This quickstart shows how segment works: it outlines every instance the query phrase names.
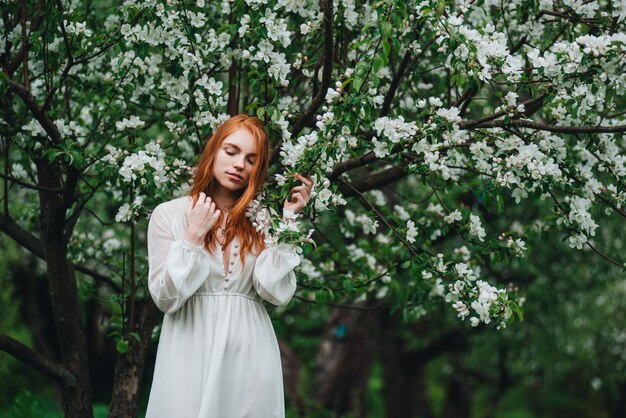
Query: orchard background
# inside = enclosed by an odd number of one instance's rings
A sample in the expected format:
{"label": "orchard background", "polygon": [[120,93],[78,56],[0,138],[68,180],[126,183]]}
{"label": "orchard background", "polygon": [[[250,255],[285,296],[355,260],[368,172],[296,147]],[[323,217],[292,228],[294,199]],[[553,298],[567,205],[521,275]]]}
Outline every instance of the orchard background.
{"label": "orchard background", "polygon": [[[180,1],[0,1],[0,181],[2,185],[0,227],[0,412],[3,416],[130,417],[144,414],[161,318],[147,291],[146,230],[150,211],[160,202],[185,194],[193,165],[211,131],[231,115],[246,113],[262,118],[271,137],[272,157],[267,187],[250,208],[250,220],[271,239],[300,246],[305,258],[297,272],[299,287],[288,307],[269,307],[280,342],[289,417],[626,417],[626,287],[625,262],[626,0],[420,1],[288,0]],[[277,212],[298,171],[315,179],[314,197],[294,228],[282,224]]]}

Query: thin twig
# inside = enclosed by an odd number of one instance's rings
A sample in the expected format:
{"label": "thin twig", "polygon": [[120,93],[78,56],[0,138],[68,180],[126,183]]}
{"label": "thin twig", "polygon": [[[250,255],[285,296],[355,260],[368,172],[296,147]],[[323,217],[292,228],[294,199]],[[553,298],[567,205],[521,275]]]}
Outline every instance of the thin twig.
{"label": "thin twig", "polygon": [[[621,268],[625,268],[625,265],[614,260],[609,257],[598,250],[587,240],[585,243],[588,246],[597,254],[609,262]],[[555,203],[562,212],[565,213],[564,209],[552,191],[548,190],[549,195],[551,196]]]}
{"label": "thin twig", "polygon": [[50,188],[28,183],[6,174],[0,173],[0,177],[26,188],[46,192],[57,193],[61,193],[63,190],[63,188]]}
{"label": "thin twig", "polygon": [[[385,309],[390,308],[390,305],[381,304],[369,307],[365,306],[353,305],[342,304],[329,302],[325,302],[324,305],[330,306],[343,309],[364,310],[374,310]],[[306,303],[313,304],[317,305],[318,303],[294,294],[294,298]]]}

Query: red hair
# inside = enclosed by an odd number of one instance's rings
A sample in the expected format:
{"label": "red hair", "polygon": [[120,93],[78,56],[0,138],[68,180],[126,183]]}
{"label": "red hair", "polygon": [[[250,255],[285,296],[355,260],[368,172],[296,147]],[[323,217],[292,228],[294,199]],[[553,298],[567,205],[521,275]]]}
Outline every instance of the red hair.
{"label": "red hair", "polygon": [[[268,136],[261,121],[256,117],[240,114],[229,119],[218,128],[208,140],[197,164],[193,180],[193,184],[190,195],[196,203],[202,191],[213,199],[215,187],[215,180],[213,174],[214,161],[226,137],[243,127],[247,129],[256,139],[257,153],[248,184],[236,201],[227,221],[225,231],[225,248],[237,236],[241,244],[240,258],[243,265],[245,254],[255,248],[261,250],[265,248],[263,237],[261,233],[257,232],[250,221],[246,216],[246,208],[260,190],[265,182],[269,161],[270,152]],[[212,255],[217,239],[215,231],[222,222],[225,215],[221,210],[219,218],[215,225],[206,235],[204,239],[204,246]]]}

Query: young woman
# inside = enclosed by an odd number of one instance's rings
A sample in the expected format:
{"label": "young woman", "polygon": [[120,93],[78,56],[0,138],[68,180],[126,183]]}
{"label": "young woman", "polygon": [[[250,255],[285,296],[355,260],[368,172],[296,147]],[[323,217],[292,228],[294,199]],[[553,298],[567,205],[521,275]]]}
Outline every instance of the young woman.
{"label": "young woman", "polygon": [[[165,314],[161,331],[154,374],[146,417],[181,418],[257,418],[284,417],[284,398],[280,354],[274,330],[261,298],[275,305],[286,305],[293,296],[296,286],[294,268],[300,264],[300,257],[291,246],[282,243],[266,247],[263,238],[254,228],[246,216],[246,207],[260,190],[265,179],[269,161],[269,142],[263,126],[258,118],[238,115],[223,123],[208,141],[197,165],[191,195],[162,203],[153,210],[148,229],[149,288],[153,301]],[[300,211],[309,202],[312,186],[311,180],[298,174],[297,178],[302,184],[291,189],[283,210]]]}

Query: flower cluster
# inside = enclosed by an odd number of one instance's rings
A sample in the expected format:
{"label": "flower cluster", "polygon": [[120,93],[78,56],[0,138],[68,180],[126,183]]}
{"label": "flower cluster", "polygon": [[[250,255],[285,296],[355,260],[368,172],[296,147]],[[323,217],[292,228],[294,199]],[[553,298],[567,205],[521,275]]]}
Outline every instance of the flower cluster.
{"label": "flower cluster", "polygon": [[128,128],[132,129],[146,125],[145,124],[145,122],[141,120],[136,116],[132,116],[129,118],[124,118],[120,121],[116,122],[116,129],[120,131],[121,131]]}
{"label": "flower cluster", "polygon": [[409,141],[413,139],[417,132],[417,127],[415,122],[405,122],[403,117],[399,116],[398,118],[394,119],[383,117],[377,119],[374,123],[374,128],[376,131],[378,136],[385,139],[380,142],[377,137],[372,138],[372,142],[375,146],[374,151],[377,157],[382,158],[388,155],[390,151],[389,144],[394,144],[403,141]]}
{"label": "flower cluster", "polygon": [[[176,183],[179,178],[187,168],[186,163],[180,159],[175,159],[170,166],[165,159],[166,155],[161,148],[159,143],[155,142],[150,142],[142,150],[125,156],[119,169],[119,174],[124,182],[128,183],[135,182],[137,179],[141,185],[147,184],[147,176],[150,172],[152,183],[158,188],[168,183]],[[108,155],[102,159],[112,165],[118,164],[118,162],[121,156],[125,154],[114,147],[110,147]]]}
{"label": "flower cluster", "polygon": [[579,249],[587,242],[589,236],[595,236],[595,232],[598,226],[596,222],[592,218],[589,210],[591,206],[591,200],[586,198],[575,197],[567,197],[565,201],[569,203],[569,212],[566,216],[562,216],[557,219],[557,224],[562,224],[573,229],[568,240],[571,247]]}
{"label": "flower cluster", "polygon": [[498,238],[503,244],[507,248],[511,249],[513,253],[516,257],[523,257],[527,251],[526,244],[523,240],[519,238],[515,238],[515,239],[511,236],[506,237],[506,234],[502,233]]}
{"label": "flower cluster", "polygon": [[278,214],[274,208],[265,206],[263,202],[267,200],[265,196],[261,193],[249,203],[246,209],[246,215],[254,228],[264,236],[265,244],[269,246],[277,245],[279,243],[288,243],[298,252],[302,252],[301,246],[305,243],[314,243],[311,237],[314,230],[309,230],[307,235],[301,234],[301,222],[298,221],[299,215],[287,209],[283,209],[282,218],[279,218]]}
{"label": "flower cluster", "polygon": [[[454,263],[452,270],[448,269],[448,264],[444,262],[444,254],[438,254],[431,261],[432,269],[422,271],[422,278],[433,282],[433,296],[443,296],[446,302],[450,303],[457,312],[458,317],[464,320],[466,317],[470,317],[470,324],[475,327],[481,323],[489,324],[494,320],[497,324],[497,328],[505,328],[517,306],[513,300],[509,299],[506,289],[498,289],[483,280],[479,280],[481,269],[477,266],[471,267],[465,262]],[[444,286],[444,277],[448,284]],[[439,278],[433,280],[434,276]]]}
{"label": "flower cluster", "polygon": [[288,140],[284,140],[281,146],[280,154],[282,158],[282,164],[287,167],[296,167],[296,165],[300,164],[306,150],[314,146],[318,140],[318,136],[317,132],[313,132],[299,137],[294,141]]}

